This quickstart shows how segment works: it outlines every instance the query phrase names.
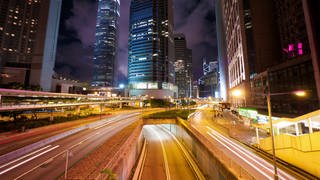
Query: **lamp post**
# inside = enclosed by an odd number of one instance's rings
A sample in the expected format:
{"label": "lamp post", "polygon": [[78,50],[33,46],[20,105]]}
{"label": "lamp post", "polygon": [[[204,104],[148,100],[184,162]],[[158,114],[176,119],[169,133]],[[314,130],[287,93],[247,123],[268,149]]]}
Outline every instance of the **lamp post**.
{"label": "lamp post", "polygon": [[[267,101],[268,117],[270,125],[270,129],[272,144],[272,153],[273,157],[274,175],[274,179],[277,180],[278,178],[278,173],[276,164],[276,160],[275,143],[274,136],[273,125],[272,118],[271,101],[271,96],[282,95],[293,94],[299,97],[305,97],[306,95],[306,91],[300,91],[302,90],[296,91],[285,93],[270,93],[270,87],[268,84],[267,91],[268,89],[266,96],[267,94]],[[269,85],[269,82],[268,83]]]}
{"label": "lamp post", "polygon": [[274,174],[274,179],[276,180],[278,179],[278,175],[276,163],[275,145],[274,136],[273,126],[272,117],[271,107],[270,92],[270,88],[268,84],[267,100],[268,117],[270,125],[270,129],[272,144],[272,154],[273,158]]}
{"label": "lamp post", "polygon": [[[275,144],[273,126],[272,117],[271,100],[271,96],[293,94],[299,97],[304,97],[307,95],[306,91],[302,91],[302,90],[290,92],[284,93],[270,93],[270,88],[268,80],[267,81],[268,85],[267,89],[267,93],[263,93],[262,95],[266,95],[267,99],[268,118],[270,125],[270,131],[272,143],[272,154],[273,158],[274,174],[274,179],[277,180],[278,180],[278,172],[277,170],[276,159]],[[243,92],[239,90],[235,90],[232,92],[232,96],[237,97],[238,97],[242,96]]]}

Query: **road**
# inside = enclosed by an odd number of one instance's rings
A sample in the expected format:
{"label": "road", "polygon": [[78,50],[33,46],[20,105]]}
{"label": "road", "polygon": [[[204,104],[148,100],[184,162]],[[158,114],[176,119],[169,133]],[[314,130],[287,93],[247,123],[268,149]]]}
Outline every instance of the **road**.
{"label": "road", "polygon": [[189,154],[173,135],[168,131],[159,125],[145,125],[143,129],[144,136],[146,139],[146,145],[145,154],[140,157],[143,158],[141,168],[137,170],[139,174],[137,179],[148,180],[160,180],[181,179],[185,180],[192,179],[205,179],[197,166],[195,162]]}
{"label": "road", "polygon": [[[270,180],[274,179],[274,172],[273,165],[269,162],[255,154],[249,149],[237,141],[230,137],[226,134],[222,132],[225,131],[216,126],[212,122],[212,115],[208,109],[203,109],[195,112],[192,119],[190,121],[191,125],[210,140],[215,146],[224,152],[230,158],[238,164],[253,176],[257,179],[270,179]],[[282,170],[278,169],[279,178],[287,180],[294,179],[295,178]]]}
{"label": "road", "polygon": [[79,132],[75,134],[54,142],[50,144],[46,145],[27,154],[0,165],[0,180],[13,179],[47,179],[45,180],[56,179],[65,173],[66,162],[67,158],[66,154],[68,153],[68,163],[67,167],[71,167],[71,166],[115,134],[138,119],[137,115],[140,113],[133,113],[129,114],[121,114],[108,120],[103,123],[88,129]]}

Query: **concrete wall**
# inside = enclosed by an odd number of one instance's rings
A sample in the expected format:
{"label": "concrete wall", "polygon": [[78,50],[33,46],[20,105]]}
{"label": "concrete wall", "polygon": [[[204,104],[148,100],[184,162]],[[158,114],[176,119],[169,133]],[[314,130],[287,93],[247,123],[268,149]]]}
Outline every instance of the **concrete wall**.
{"label": "concrete wall", "polygon": [[[320,132],[316,132],[318,133],[307,134],[296,136],[291,135],[287,134],[283,134],[275,136],[276,156],[281,159],[290,163],[318,177],[320,177]],[[272,149],[271,138],[269,137],[264,139],[260,140],[260,148],[272,154]]]}
{"label": "concrete wall", "polygon": [[[215,154],[206,147],[203,143],[199,141],[197,137],[180,123],[182,121],[180,120],[179,119],[178,124],[172,124],[162,125],[166,128],[170,131],[171,131],[193,156],[197,162],[199,167],[206,178],[207,179],[229,179],[227,180],[237,179],[237,178],[216,156],[219,154]],[[249,179],[252,177],[245,175],[241,178]]]}

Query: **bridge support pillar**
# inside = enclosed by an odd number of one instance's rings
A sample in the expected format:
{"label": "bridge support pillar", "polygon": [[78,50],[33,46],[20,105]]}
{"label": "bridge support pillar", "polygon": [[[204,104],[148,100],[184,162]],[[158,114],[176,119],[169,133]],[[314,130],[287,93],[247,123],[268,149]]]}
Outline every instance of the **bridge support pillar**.
{"label": "bridge support pillar", "polygon": [[51,111],[50,114],[49,120],[52,121],[54,120],[53,111]]}
{"label": "bridge support pillar", "polygon": [[257,126],[256,129],[256,141],[258,146],[260,146],[259,132],[259,128]]}
{"label": "bridge support pillar", "polygon": [[76,114],[78,114],[79,115],[81,110],[80,107],[81,106],[76,106],[76,111],[75,109]]}
{"label": "bridge support pillar", "polygon": [[120,102],[119,107],[121,110],[123,106],[122,102]]}

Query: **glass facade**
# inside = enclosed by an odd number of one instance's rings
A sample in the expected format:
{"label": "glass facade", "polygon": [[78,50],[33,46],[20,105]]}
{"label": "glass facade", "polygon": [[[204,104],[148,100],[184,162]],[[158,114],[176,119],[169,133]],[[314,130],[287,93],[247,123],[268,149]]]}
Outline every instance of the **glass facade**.
{"label": "glass facade", "polygon": [[172,5],[171,0],[160,0],[156,1],[150,0],[134,0],[131,2],[130,13],[129,42],[128,75],[129,85],[131,89],[169,89],[173,87],[174,81],[174,57],[173,34]]}
{"label": "glass facade", "polygon": [[179,98],[192,97],[191,93],[192,71],[192,50],[187,48],[187,44],[186,39],[184,34],[175,34],[174,36],[175,52],[175,82],[178,87],[178,96]]}
{"label": "glass facade", "polygon": [[92,86],[100,86],[104,87],[109,86],[116,86],[116,62],[117,54],[118,36],[118,32],[120,12],[120,0],[99,0],[96,28],[96,42],[94,52],[94,59],[93,57],[94,66]]}

